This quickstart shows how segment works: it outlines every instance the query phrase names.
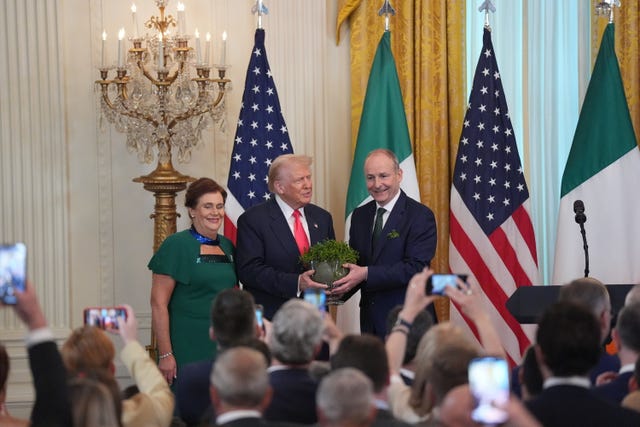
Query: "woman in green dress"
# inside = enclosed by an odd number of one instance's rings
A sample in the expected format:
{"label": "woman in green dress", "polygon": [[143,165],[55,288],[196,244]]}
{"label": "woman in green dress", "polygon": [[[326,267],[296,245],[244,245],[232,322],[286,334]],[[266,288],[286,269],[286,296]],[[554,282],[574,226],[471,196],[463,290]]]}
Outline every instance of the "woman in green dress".
{"label": "woman in green dress", "polygon": [[227,194],[224,188],[209,178],[200,178],[188,187],[185,198],[185,204],[192,222],[191,228],[168,236],[150,261],[148,267],[153,273],[151,296],[152,322],[157,342],[159,356],[158,365],[168,383],[172,384],[178,373],[180,366],[194,361],[210,359],[215,355],[215,344],[209,337],[211,302],[221,290],[237,285],[234,260],[235,256],[233,242],[217,233],[224,220],[224,210]]}

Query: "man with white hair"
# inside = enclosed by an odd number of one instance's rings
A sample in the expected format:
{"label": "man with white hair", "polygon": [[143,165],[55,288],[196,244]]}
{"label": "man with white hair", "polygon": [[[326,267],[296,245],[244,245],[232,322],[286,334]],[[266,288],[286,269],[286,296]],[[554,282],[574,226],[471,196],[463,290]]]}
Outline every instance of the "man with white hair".
{"label": "man with white hair", "polygon": [[321,347],[324,324],[322,315],[318,309],[311,304],[302,300],[292,299],[285,303],[276,313],[273,319],[271,331],[268,342],[274,360],[269,370],[269,381],[273,391],[273,398],[264,415],[266,420],[294,422],[305,424],[312,424],[317,421],[316,412],[315,397],[318,384],[310,375],[308,368]]}
{"label": "man with white hair", "polygon": [[376,409],[373,403],[373,385],[370,379],[357,369],[353,368],[341,368],[332,372],[323,378],[317,393],[317,410],[320,427],[367,427],[372,425],[376,413]]}

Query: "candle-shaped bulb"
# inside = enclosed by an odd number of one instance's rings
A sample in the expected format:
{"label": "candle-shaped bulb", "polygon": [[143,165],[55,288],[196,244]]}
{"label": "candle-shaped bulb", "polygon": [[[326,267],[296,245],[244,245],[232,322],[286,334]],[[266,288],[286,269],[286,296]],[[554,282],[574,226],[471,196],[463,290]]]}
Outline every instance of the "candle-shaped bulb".
{"label": "candle-shaped bulb", "polygon": [[158,47],[158,68],[159,70],[164,68],[164,51],[163,40],[163,36],[162,32],[158,32],[158,42],[159,40]]}
{"label": "candle-shaped bulb", "polygon": [[205,64],[208,66],[210,62],[211,39],[211,35],[208,31],[206,34],[205,57]]}
{"label": "candle-shaped bulb", "polygon": [[139,38],[139,35],[137,21],[137,13],[136,15],[137,9],[135,3],[133,3],[131,7],[132,17],[133,34],[135,39]]}
{"label": "candle-shaped bulb", "polygon": [[106,64],[106,49],[105,45],[106,43],[107,35],[106,31],[103,30],[102,35],[101,55],[101,68],[105,68]]}
{"label": "candle-shaped bulb", "polygon": [[177,6],[178,22],[178,34],[179,36],[183,36],[185,34],[186,30],[185,31],[186,26],[185,11],[185,6],[182,2],[178,2]]}
{"label": "candle-shaped bulb", "polygon": [[200,35],[198,30],[196,27],[195,31],[195,35],[196,55],[196,63],[201,65],[202,61],[202,57],[201,46]]}
{"label": "candle-shaped bulb", "polygon": [[227,34],[226,30],[225,30],[222,35],[222,42],[221,55],[220,64],[224,66],[226,62],[226,48],[227,38]]}
{"label": "candle-shaped bulb", "polygon": [[123,67],[124,62],[123,41],[123,40],[125,36],[125,32],[124,28],[121,28],[118,33],[118,51],[117,64],[119,68]]}

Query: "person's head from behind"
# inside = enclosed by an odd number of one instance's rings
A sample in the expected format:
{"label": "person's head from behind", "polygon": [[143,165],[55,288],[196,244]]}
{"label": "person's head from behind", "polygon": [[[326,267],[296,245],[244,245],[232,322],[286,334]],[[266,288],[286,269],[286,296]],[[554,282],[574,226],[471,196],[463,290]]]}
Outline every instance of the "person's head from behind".
{"label": "person's head from behind", "polygon": [[327,374],[322,380],[316,393],[316,403],[319,425],[323,427],[363,427],[371,425],[375,417],[376,410],[373,404],[373,386],[370,379],[357,369],[351,368],[341,368]]}
{"label": "person's head from behind", "polygon": [[389,366],[384,344],[379,338],[373,335],[365,334],[361,335],[346,335],[341,341],[335,353],[331,358],[330,362],[332,370],[349,367],[357,369],[366,375],[372,382],[375,393],[380,393],[389,384]]}
{"label": "person's head from behind", "polygon": [[104,370],[113,374],[115,369],[113,362],[115,355],[115,348],[112,342],[105,332],[98,328],[93,326],[83,326],[83,327],[75,329],[63,344],[61,353],[68,375],[72,377],[79,375],[87,375],[96,371],[100,371]]}
{"label": "person's head from behind", "polygon": [[311,202],[312,192],[311,165],[312,161],[311,157],[303,155],[286,154],[278,157],[274,160],[270,166],[268,174],[268,183],[269,189],[272,193],[276,194],[293,209],[298,209],[303,207]]}
{"label": "person's head from behind", "polygon": [[218,415],[232,410],[247,409],[262,411],[268,406],[271,398],[271,390],[269,382],[265,357],[258,351],[247,347],[239,346],[224,350],[216,359],[210,377],[210,392],[212,403]]}
{"label": "person's head from behind", "polygon": [[476,404],[475,400],[468,384],[464,384],[455,387],[447,393],[439,407],[439,412],[438,414],[440,425],[450,427],[476,427],[480,425],[471,419],[471,414]]}
{"label": "person's head from behind", "polygon": [[640,354],[640,302],[637,302],[624,306],[618,315],[616,326],[612,334],[615,341],[618,347],[619,351],[629,352],[633,354]]}
{"label": "person's head from behind", "polygon": [[248,292],[235,288],[230,288],[222,291],[218,294],[212,303],[211,311],[212,339],[216,340],[220,349],[228,348],[236,344],[243,343],[248,341],[256,336],[256,331],[255,308],[253,296]]}
{"label": "person's head from behind", "polygon": [[276,313],[273,318],[271,334],[269,340],[269,345],[273,357],[281,363],[287,365],[305,365],[311,362],[321,345],[324,325],[322,316],[318,309],[308,302],[296,299],[292,299],[285,303]]}
{"label": "person's head from behind", "polygon": [[640,303],[640,284],[636,284],[630,289],[625,297],[625,301],[624,306],[629,305],[635,303]]}
{"label": "person's head from behind", "polygon": [[458,385],[468,382],[467,370],[469,362],[479,355],[479,348],[467,339],[462,329],[448,322],[435,325],[424,335],[419,344],[416,358],[415,379],[411,389],[411,393],[409,403],[419,415],[423,416],[431,412],[434,406],[438,405],[448,390]]}
{"label": "person's head from behind", "polygon": [[369,153],[365,160],[364,167],[365,179],[368,192],[377,203],[381,206],[387,205],[399,192],[403,174],[396,156],[392,151],[385,149],[376,149]]}
{"label": "person's head from behind", "polygon": [[189,185],[185,195],[185,205],[194,226],[199,233],[209,236],[216,236],[219,228],[222,224],[225,213],[225,205],[227,196],[227,192],[223,187],[213,180],[209,178],[200,178]]}
{"label": "person's head from behind", "polygon": [[539,365],[544,377],[547,378],[551,375],[560,377],[579,376],[586,376],[589,370],[598,363],[600,352],[600,326],[594,314],[584,306],[568,302],[557,302],[546,309],[539,323],[536,338],[536,355]]}
{"label": "person's head from behind", "polygon": [[588,277],[574,280],[568,284],[561,287],[558,299],[559,302],[568,302],[584,306],[594,314],[600,323],[600,331],[601,343],[607,339],[611,325],[611,306],[609,293],[604,284],[595,278]]}
{"label": "person's head from behind", "polygon": [[[430,313],[423,309],[415,318],[410,328],[407,336],[407,340],[403,362],[403,365],[407,365],[414,361],[419,343],[423,336],[433,325],[434,321]],[[395,324],[400,311],[403,307],[402,305],[398,305],[389,312],[386,325],[387,335],[390,333]]]}
{"label": "person's head from behind", "polygon": [[113,377],[106,375],[102,372],[89,376],[72,378],[69,382],[68,387],[72,410],[73,423],[75,427],[121,427],[121,404],[118,387]]}
{"label": "person's head from behind", "polygon": [[542,392],[543,384],[543,379],[535,354],[535,346],[529,346],[525,352],[519,372],[518,372],[522,398],[524,400],[529,400],[537,396]]}

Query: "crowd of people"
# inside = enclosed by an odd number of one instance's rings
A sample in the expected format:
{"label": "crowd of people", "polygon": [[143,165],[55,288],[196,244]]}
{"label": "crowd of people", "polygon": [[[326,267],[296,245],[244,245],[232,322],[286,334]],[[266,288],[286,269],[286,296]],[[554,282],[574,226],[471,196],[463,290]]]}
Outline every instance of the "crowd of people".
{"label": "crowd of people", "polygon": [[[579,279],[562,287],[558,301],[545,310],[539,321],[534,342],[524,353],[521,365],[513,367],[511,390],[504,390],[504,401],[480,396],[477,386],[469,381],[469,365],[485,357],[504,363],[506,355],[477,283],[460,279],[443,291],[475,326],[476,338],[449,321],[435,322],[432,303],[437,297],[426,292],[437,238],[433,213],[401,191],[402,171],[394,154],[386,150],[373,150],[365,160],[364,174],[372,201],[354,211],[348,242],[360,252],[357,264],[346,264],[349,274],[335,282],[334,290],[313,280],[313,272],[301,264],[299,256],[313,244],[335,236],[330,213],[312,203],[311,158],[288,154],[274,160],[269,171],[270,200],[247,210],[238,221],[237,247],[219,233],[223,220],[227,191],[212,179],[202,178],[188,186],[185,203],[193,226],[168,237],[147,265],[153,274],[151,297],[152,322],[158,345],[158,360],[152,360],[137,339],[137,315],[129,305],[116,322],[119,328],[108,331],[90,324],[74,330],[59,351],[30,281],[23,292],[17,292],[14,310],[29,330],[26,340],[36,399],[29,420],[13,418],[5,408],[9,359],[0,345],[0,426],[150,427],[187,426],[302,426],[341,427],[464,426],[497,425],[526,427],[545,426],[640,426],[640,285],[631,290],[611,330],[613,315],[607,287],[595,279]],[[361,290],[361,334],[343,335],[329,314],[300,298],[309,289],[320,289],[345,299],[357,290]],[[118,355],[135,385],[121,392],[115,376],[116,349],[108,333],[119,335],[123,345]],[[481,421],[478,402],[499,421]],[[610,336],[616,347],[616,355],[603,350]],[[256,306],[264,308],[264,318],[258,321]],[[509,383],[502,372],[495,386]]]}

